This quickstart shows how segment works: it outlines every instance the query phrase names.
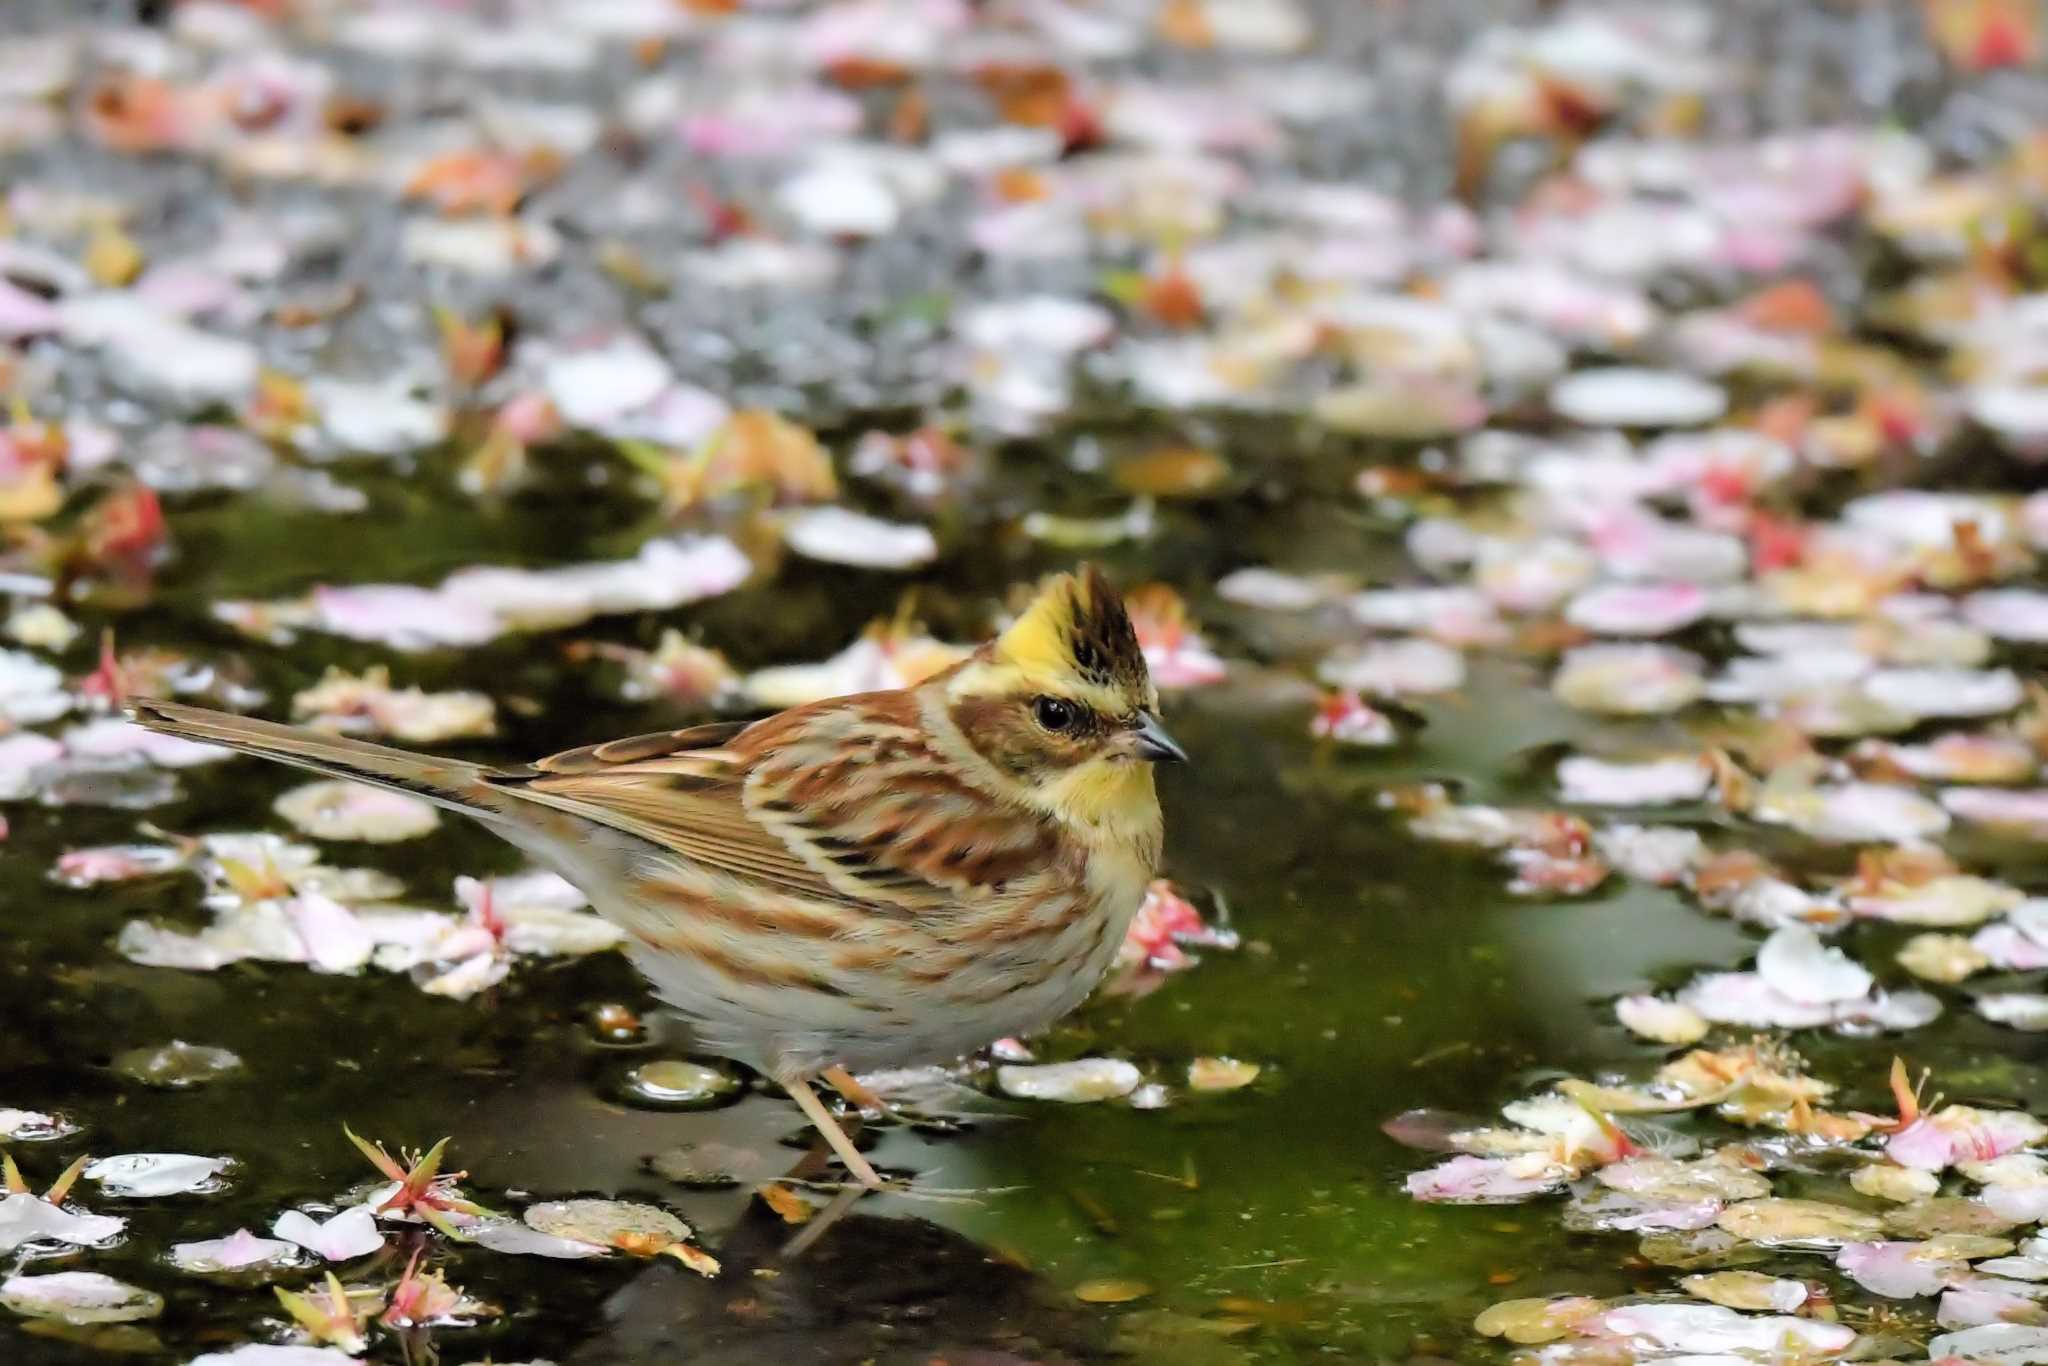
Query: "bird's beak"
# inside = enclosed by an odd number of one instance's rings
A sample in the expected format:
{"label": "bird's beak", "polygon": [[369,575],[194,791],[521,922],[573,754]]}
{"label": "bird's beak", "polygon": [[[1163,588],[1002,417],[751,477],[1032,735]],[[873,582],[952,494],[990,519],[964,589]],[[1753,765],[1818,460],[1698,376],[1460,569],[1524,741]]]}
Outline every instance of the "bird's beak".
{"label": "bird's beak", "polygon": [[1141,758],[1153,762],[1188,763],[1189,759],[1184,749],[1170,736],[1157,716],[1149,712],[1142,712],[1136,731],[1135,753]]}

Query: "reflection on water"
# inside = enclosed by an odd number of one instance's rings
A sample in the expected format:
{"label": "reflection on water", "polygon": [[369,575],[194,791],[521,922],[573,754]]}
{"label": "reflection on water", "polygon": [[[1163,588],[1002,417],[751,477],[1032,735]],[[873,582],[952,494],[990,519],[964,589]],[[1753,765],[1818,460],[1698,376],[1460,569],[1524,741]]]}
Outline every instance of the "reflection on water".
{"label": "reflection on water", "polygon": [[789,1228],[757,1206],[719,1242],[727,1273],[715,1282],[656,1267],[638,1275],[606,1301],[603,1328],[567,1356],[567,1366],[609,1366],[668,1361],[720,1363],[948,1360],[990,1366],[1053,1360],[1106,1360],[1108,1328],[1101,1317],[1064,1304],[1028,1270],[949,1230],[914,1216],[881,1217],[855,1212],[835,1225],[829,1236],[798,1257],[782,1255]]}

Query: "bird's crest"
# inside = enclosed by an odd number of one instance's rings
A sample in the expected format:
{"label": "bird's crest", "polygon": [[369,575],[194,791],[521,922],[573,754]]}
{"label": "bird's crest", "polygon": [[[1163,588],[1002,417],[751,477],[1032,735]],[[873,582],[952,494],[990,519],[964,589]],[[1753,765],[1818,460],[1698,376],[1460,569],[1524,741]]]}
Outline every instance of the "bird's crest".
{"label": "bird's crest", "polygon": [[995,641],[996,656],[1026,672],[1076,676],[1098,686],[1143,697],[1149,690],[1149,676],[1139,642],[1122,599],[1098,568],[1088,564],[1078,574],[1060,574],[1046,582],[1020,617]]}

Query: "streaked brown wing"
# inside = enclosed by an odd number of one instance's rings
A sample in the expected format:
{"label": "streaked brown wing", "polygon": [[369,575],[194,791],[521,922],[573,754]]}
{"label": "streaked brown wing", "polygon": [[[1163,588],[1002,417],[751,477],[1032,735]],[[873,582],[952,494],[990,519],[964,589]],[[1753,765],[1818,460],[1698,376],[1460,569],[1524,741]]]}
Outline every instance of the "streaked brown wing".
{"label": "streaked brown wing", "polygon": [[850,900],[784,840],[751,818],[742,801],[746,762],[723,746],[748,729],[747,723],[721,723],[616,740],[561,752],[490,780],[507,791],[640,837],[705,866],[799,895]]}
{"label": "streaked brown wing", "polygon": [[1060,851],[1059,834],[1050,822],[1025,809],[1001,801],[959,775],[958,765],[933,746],[925,732],[914,693],[887,692],[842,699],[847,705],[827,710],[800,709],[763,721],[735,741],[733,748],[749,756],[744,801],[756,820],[771,827],[841,888],[862,898],[916,912],[937,911],[1002,893],[1018,880],[1049,869]]}
{"label": "streaked brown wing", "polygon": [[927,914],[1003,890],[1013,880],[1048,867],[1057,851],[1057,833],[1032,815],[1003,805],[955,776],[921,733],[915,699],[907,693],[875,693],[814,703],[742,728],[705,728],[594,745],[545,759],[502,780],[505,789],[648,840],[702,865],[798,895]]}

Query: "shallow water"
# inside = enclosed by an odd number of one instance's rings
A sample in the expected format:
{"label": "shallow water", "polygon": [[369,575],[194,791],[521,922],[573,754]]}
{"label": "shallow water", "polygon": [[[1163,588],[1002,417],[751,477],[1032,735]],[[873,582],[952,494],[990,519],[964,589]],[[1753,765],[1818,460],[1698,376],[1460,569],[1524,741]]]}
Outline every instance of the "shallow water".
{"label": "shallow water", "polygon": [[[19,808],[0,890],[10,941],[0,1013],[9,1095],[85,1124],[81,1138],[21,1150],[39,1179],[75,1150],[225,1152],[242,1164],[224,1194],[92,1205],[131,1216],[130,1238],[90,1265],[167,1293],[150,1361],[245,1339],[268,1291],[221,1292],[156,1264],[169,1242],[267,1224],[280,1207],[344,1191],[369,1175],[340,1127],[414,1147],[444,1135],[482,1200],[596,1193],[651,1200],[679,1211],[733,1270],[713,1285],[665,1264],[545,1262],[451,1249],[450,1281],[507,1307],[504,1321],[440,1336],[449,1360],[653,1361],[678,1342],[681,1359],[913,1359],[964,1349],[1161,1361],[1485,1356],[1468,1329],[1475,1312],[1508,1295],[1619,1294],[1640,1288],[1629,1235],[1567,1235],[1543,1206],[1460,1208],[1415,1204],[1399,1187],[1418,1160],[1379,1132],[1384,1120],[1414,1106],[1484,1114],[1548,1076],[1661,1059],[1615,1026],[1607,1001],[1744,957],[1747,936],[1665,891],[1626,882],[1569,905],[1516,899],[1486,855],[1414,839],[1374,798],[1385,787],[1444,779],[1475,801],[1541,800],[1555,747],[1622,730],[1552,703],[1538,665],[1489,660],[1460,694],[1416,707],[1414,739],[1389,752],[1335,753],[1305,738],[1298,705],[1264,698],[1261,673],[1174,701],[1168,718],[1196,762],[1164,776],[1169,872],[1244,936],[1137,1001],[1102,997],[1034,1044],[1042,1056],[1124,1055],[1171,1082],[1195,1056],[1238,1056],[1266,1069],[1245,1091],[1180,1097],[1167,1111],[1005,1102],[958,1134],[884,1130],[875,1157],[934,1186],[994,1191],[963,1205],[878,1195],[803,1262],[779,1264],[777,1225],[742,1193],[688,1191],[649,1172],[648,1155],[691,1143],[760,1149],[806,1141],[794,1106],[759,1085],[713,1113],[665,1113],[618,1104],[620,1074],[636,1060],[679,1055],[676,1044],[603,1045],[587,1022],[596,1004],[655,1005],[619,957],[524,964],[505,985],[467,1003],[431,999],[386,973],[346,979],[263,963],[198,974],[125,965],[107,947],[132,916],[203,919],[192,879],[66,892],[43,875],[63,849],[131,837],[129,813]],[[136,640],[211,642],[204,604],[337,575],[428,579],[467,562],[575,559],[602,549],[635,515],[627,503],[590,503],[567,529],[545,490],[478,510],[410,496],[411,482],[364,470],[373,516],[290,526],[197,510],[179,520],[185,546]],[[515,642],[468,655],[420,656],[419,680],[534,699],[538,717],[509,716],[502,742],[462,752],[512,757],[688,720],[672,709],[593,706],[548,645]],[[798,570],[776,588],[739,594],[692,615],[741,662],[829,646],[821,620],[866,620],[892,599],[842,590],[840,576]],[[1386,536],[1310,497],[1210,508],[1224,545],[1241,517],[1303,568],[1355,562]],[[1977,1099],[2022,1102],[2043,1075],[2014,1036],[1955,1012],[1911,1045]],[[343,865],[388,868],[430,902],[455,874],[516,869],[518,856],[471,823],[452,820],[423,841],[338,850]],[[187,798],[147,816],[176,832],[266,825],[269,800],[300,780],[283,768],[243,762],[181,774]],[[108,1064],[122,1049],[174,1039],[232,1049],[247,1067],[210,1085],[166,1092],[120,1079]],[[278,696],[309,685],[330,662],[358,669],[378,652],[311,637],[265,659],[260,682]],[[1852,1080],[1849,1099],[1879,1109],[1881,1053],[1801,1035],[1823,1073]],[[1275,649],[1258,622],[1197,593],[1192,602],[1231,655]],[[1143,1282],[1151,1293],[1127,1306],[1077,1305],[1073,1288],[1102,1277]],[[13,1361],[78,1360],[81,1351],[0,1323]],[[1213,553],[1173,535],[1183,582],[1198,583]],[[776,1269],[771,1283],[746,1277],[755,1260]],[[1126,577],[1147,566],[1110,556]]]}

